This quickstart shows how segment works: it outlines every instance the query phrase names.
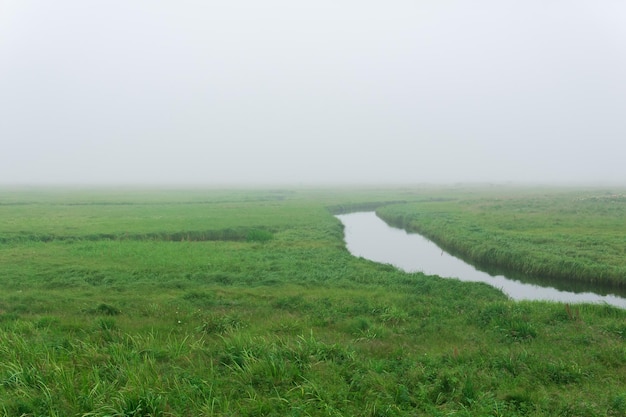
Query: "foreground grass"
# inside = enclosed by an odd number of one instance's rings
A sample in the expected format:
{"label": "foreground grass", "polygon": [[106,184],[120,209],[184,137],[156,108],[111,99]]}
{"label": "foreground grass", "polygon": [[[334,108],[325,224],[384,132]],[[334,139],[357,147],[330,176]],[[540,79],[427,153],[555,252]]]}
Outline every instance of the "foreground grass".
{"label": "foreground grass", "polygon": [[0,207],[3,240],[0,249],[0,416],[173,416],[282,415],[302,416],[525,415],[618,416],[626,414],[626,312],[612,307],[508,301],[504,295],[488,286],[405,273],[350,256],[343,246],[341,225],[328,210],[377,207],[376,202],[421,201],[459,195],[455,190],[265,191],[177,191],[167,192],[3,192]]}

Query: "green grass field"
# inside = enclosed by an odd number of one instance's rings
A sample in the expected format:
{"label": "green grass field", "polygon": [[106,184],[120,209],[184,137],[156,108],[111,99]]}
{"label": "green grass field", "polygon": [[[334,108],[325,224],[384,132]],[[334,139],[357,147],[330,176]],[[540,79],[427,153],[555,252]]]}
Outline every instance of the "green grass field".
{"label": "green grass field", "polygon": [[[0,189],[0,416],[573,416],[626,416],[626,311],[603,305],[568,305],[539,302],[512,302],[491,286],[408,273],[351,256],[344,247],[342,226],[332,213],[375,208],[383,215],[420,230],[448,219],[483,230],[486,239],[492,230],[533,230],[533,234],[503,233],[498,237],[515,251],[518,240],[528,239],[525,256],[546,252],[532,248],[548,238],[556,270],[568,267],[570,242],[590,259],[602,259],[591,267],[607,280],[623,268],[624,240],[611,230],[622,224],[624,201],[603,190],[533,190],[444,188],[298,190]],[[463,226],[456,236],[469,237]],[[532,258],[539,265],[549,261]]]}

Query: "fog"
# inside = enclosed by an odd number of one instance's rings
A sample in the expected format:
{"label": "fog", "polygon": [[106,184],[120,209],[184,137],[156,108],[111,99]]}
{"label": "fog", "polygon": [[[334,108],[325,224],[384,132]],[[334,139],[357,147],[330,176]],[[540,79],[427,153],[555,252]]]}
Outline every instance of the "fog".
{"label": "fog", "polygon": [[295,184],[367,184],[477,182],[626,184],[626,3],[618,0],[570,1],[355,0],[300,2],[281,0],[178,1],[136,0],[52,1],[1,0],[0,9],[0,184]]}

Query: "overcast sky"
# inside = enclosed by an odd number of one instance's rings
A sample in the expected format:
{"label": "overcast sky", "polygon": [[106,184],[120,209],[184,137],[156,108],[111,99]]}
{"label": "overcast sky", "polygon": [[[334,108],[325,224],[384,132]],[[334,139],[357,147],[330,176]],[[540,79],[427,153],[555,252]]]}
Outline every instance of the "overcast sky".
{"label": "overcast sky", "polygon": [[355,184],[457,182],[626,183],[626,2],[619,0],[485,0],[326,0],[304,1],[284,0],[172,1],[144,0],[0,0],[0,184],[317,184],[342,183]]}

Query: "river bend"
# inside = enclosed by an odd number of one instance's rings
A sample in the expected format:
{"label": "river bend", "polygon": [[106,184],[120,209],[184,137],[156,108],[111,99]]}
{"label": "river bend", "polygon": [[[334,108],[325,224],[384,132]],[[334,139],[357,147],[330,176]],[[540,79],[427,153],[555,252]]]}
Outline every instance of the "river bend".
{"label": "river bend", "polygon": [[457,278],[463,281],[483,282],[500,289],[514,300],[546,300],[570,303],[605,303],[626,309],[626,298],[611,294],[605,295],[589,292],[574,292],[560,290],[556,288],[525,283],[502,275],[491,275],[476,268],[460,259],[449,254],[427,239],[418,234],[408,233],[404,230],[389,226],[373,212],[360,212],[338,215],[337,217],[344,225],[345,242],[348,249],[354,256],[361,257],[380,263],[390,264],[406,272],[422,272],[428,275],[436,275],[446,278]]}

